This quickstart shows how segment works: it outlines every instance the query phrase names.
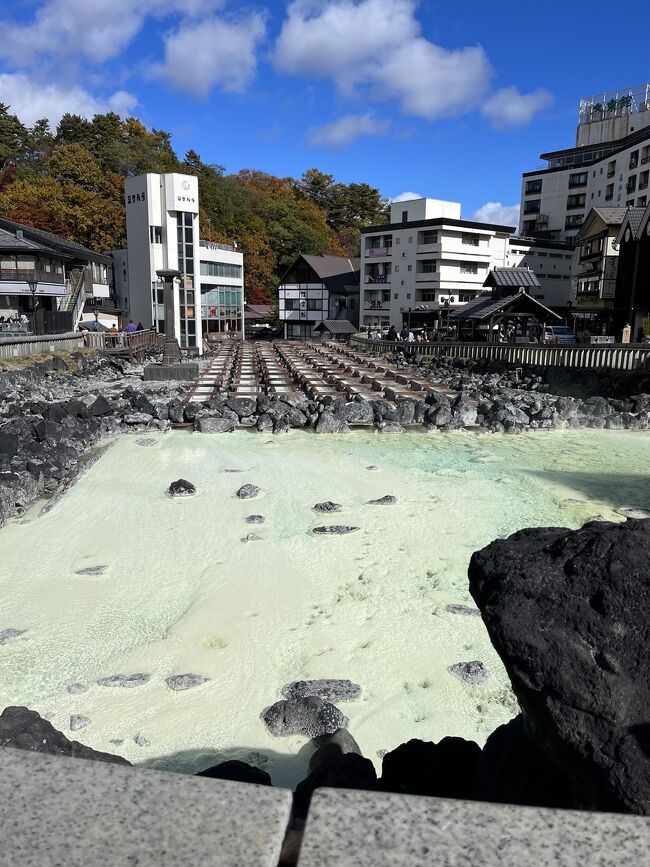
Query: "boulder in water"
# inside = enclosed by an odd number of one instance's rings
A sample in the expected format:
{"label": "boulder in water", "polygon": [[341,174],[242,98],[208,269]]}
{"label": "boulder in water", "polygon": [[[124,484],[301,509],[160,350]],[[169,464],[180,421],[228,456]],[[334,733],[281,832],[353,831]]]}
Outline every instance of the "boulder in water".
{"label": "boulder in water", "polygon": [[193,688],[207,682],[209,678],[194,674],[188,673],[186,674],[173,675],[165,679],[167,686],[174,691],[184,691],[188,689]]}
{"label": "boulder in water", "polygon": [[316,503],[313,508],[313,511],[320,513],[329,513],[340,512],[343,508],[341,504],[335,503],[331,501],[326,501],[324,502]]}
{"label": "boulder in water", "polygon": [[173,497],[182,497],[193,496],[196,492],[196,488],[194,484],[184,479],[179,479],[171,483],[169,487],[169,494]]}
{"label": "boulder in water", "polygon": [[339,679],[319,679],[293,682],[284,687],[282,691],[283,696],[288,699],[298,699],[310,696],[316,696],[325,701],[335,702],[356,700],[360,698],[362,693],[361,687],[349,680]]}
{"label": "boulder in water", "polygon": [[86,716],[78,714],[75,714],[70,716],[70,727],[71,731],[76,731],[81,729],[85,727],[90,723],[90,719]]}
{"label": "boulder in water", "polygon": [[397,498],[393,495],[386,495],[380,498],[371,500],[366,503],[369,505],[392,505],[397,503]]}
{"label": "boulder in water", "polygon": [[252,484],[246,484],[242,486],[237,490],[236,495],[239,499],[249,499],[257,497],[260,492],[260,488]]}
{"label": "boulder in water", "polygon": [[142,673],[135,673],[130,675],[118,674],[100,679],[96,682],[101,686],[119,688],[133,688],[141,686],[147,683],[150,679],[150,675]]}
{"label": "boulder in water", "polygon": [[330,525],[328,526],[321,526],[313,528],[312,532],[316,535],[346,535],[357,531],[361,528],[347,525]]}
{"label": "boulder in water", "polygon": [[467,662],[460,662],[448,667],[448,671],[461,680],[474,685],[479,685],[484,683],[489,677],[489,673],[484,664],[480,661],[471,661]]}
{"label": "boulder in water", "polygon": [[257,525],[265,523],[265,516],[253,514],[248,516],[244,519],[245,523],[250,524],[255,524]]}
{"label": "boulder in water", "polygon": [[333,733],[339,729],[346,727],[349,721],[335,706],[315,696],[308,696],[303,698],[285,700],[276,702],[263,713],[262,718],[269,732],[278,737],[289,736],[299,734],[309,738],[313,738]]}
{"label": "boulder in water", "polygon": [[0,631],[0,645],[3,645],[16,638],[24,634],[25,634],[26,630],[22,630],[13,628],[8,628]]}

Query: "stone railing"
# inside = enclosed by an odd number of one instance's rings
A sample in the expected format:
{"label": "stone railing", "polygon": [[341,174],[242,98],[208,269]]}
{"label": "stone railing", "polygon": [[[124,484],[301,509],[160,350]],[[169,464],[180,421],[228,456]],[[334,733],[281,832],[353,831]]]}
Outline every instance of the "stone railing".
{"label": "stone railing", "polygon": [[0,337],[0,360],[8,360],[40,354],[74,350],[84,348],[84,339],[82,334],[76,332],[53,335],[34,335],[15,337]]}
{"label": "stone railing", "polygon": [[650,370],[650,345],[606,345],[546,346],[535,344],[527,345],[450,342],[413,343],[377,340],[356,336],[349,341],[360,349],[380,354],[395,351],[415,352],[424,357],[455,358],[495,361],[519,366],[526,365],[545,367],[552,366],[578,368],[606,369],[628,371]]}
{"label": "stone railing", "polygon": [[97,867],[109,864],[180,865],[275,867],[280,864],[313,867],[431,867],[454,864],[475,867],[514,867],[518,865],[645,864],[650,843],[650,818],[640,816],[535,808],[344,789],[319,789],[313,795],[302,839],[290,839],[292,793],[287,789],[147,770],[66,757],[46,755],[0,747],[0,839],[2,863],[28,865],[58,864]]}

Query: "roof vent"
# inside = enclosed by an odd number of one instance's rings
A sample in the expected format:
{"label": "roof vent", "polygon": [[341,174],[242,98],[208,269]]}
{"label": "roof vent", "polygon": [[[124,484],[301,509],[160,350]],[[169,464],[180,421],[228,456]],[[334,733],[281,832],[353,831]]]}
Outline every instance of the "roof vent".
{"label": "roof vent", "polygon": [[23,240],[23,230],[21,229],[17,229],[15,235],[16,239],[21,240]]}

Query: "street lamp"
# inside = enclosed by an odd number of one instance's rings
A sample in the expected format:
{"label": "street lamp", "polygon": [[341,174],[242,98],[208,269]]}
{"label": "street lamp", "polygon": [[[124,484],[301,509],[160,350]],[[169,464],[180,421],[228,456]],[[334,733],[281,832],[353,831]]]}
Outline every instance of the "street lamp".
{"label": "street lamp", "polygon": [[36,295],[38,285],[38,281],[34,275],[26,280],[31,294],[32,327],[32,331],[36,332],[36,319],[35,321],[36,310],[39,305]]}
{"label": "street lamp", "polygon": [[182,276],[179,271],[170,269],[156,270],[156,275],[163,281],[164,289],[165,337],[162,365],[177,364],[181,362],[181,351],[177,340],[174,335],[175,334],[174,319],[174,280]]}

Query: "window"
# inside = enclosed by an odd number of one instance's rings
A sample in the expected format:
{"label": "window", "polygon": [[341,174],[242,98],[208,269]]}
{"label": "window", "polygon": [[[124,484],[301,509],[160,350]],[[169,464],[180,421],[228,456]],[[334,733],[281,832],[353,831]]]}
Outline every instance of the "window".
{"label": "window", "polygon": [[408,241],[409,243],[413,243],[413,236],[409,236]]}
{"label": "window", "polygon": [[461,263],[460,268],[460,274],[478,274],[478,263]]}
{"label": "window", "polygon": [[407,223],[408,221],[408,211],[402,211],[402,223]]}
{"label": "window", "polygon": [[634,206],[634,199],[630,199],[626,201],[626,207],[629,207]]}
{"label": "window", "polygon": [[584,219],[584,215],[583,214],[579,215],[567,215],[565,221],[565,228],[573,228],[581,226]]}
{"label": "window", "polygon": [[526,182],[525,189],[525,195],[537,194],[541,193],[542,189],[542,179],[534,179]]}
{"label": "window", "polygon": [[382,294],[382,301],[385,302],[390,302],[390,292],[385,290]]}
{"label": "window", "polygon": [[294,299],[286,298],[284,301],[284,307],[286,311],[293,310],[298,310],[300,306],[299,299]]}
{"label": "window", "polygon": [[399,298],[399,297],[398,293],[394,293],[394,300],[398,300]]}
{"label": "window", "polygon": [[608,201],[612,200],[614,196],[614,185],[613,183],[606,185],[605,194],[605,200]]}
{"label": "window", "polygon": [[639,181],[638,188],[640,190],[647,188],[649,182],[650,170],[646,170],[640,173],[639,177]]}
{"label": "window", "polygon": [[421,262],[421,273],[435,273],[437,268],[436,261],[434,260],[425,260]]}
{"label": "window", "polygon": [[635,168],[638,166],[639,158],[639,149],[630,154],[630,158],[629,167],[630,170]]}
{"label": "window", "polygon": [[319,299],[307,299],[307,309],[313,311],[322,309],[322,301]]}
{"label": "window", "polygon": [[395,272],[399,272],[400,265],[399,267],[399,265],[395,265],[394,268]]}
{"label": "window", "polygon": [[647,145],[642,148],[641,153],[641,161],[640,159],[641,164],[646,164],[644,163],[650,162],[650,145]]}
{"label": "window", "polygon": [[636,206],[639,207],[646,207],[647,203],[647,196],[642,196],[637,199]]}
{"label": "window", "polygon": [[422,234],[421,244],[434,244],[438,243],[438,231],[424,231]]}
{"label": "window", "polygon": [[569,175],[569,188],[573,188],[577,187],[586,186],[588,182],[588,172],[581,172]]}
{"label": "window", "polygon": [[637,182],[637,176],[636,175],[629,177],[626,186],[626,191],[628,194],[635,191]]}
{"label": "window", "polygon": [[459,293],[458,299],[460,303],[466,303],[472,300],[475,296],[473,293]]}
{"label": "window", "polygon": [[466,245],[479,247],[479,235],[469,234],[463,233],[462,238],[462,244]]}
{"label": "window", "polygon": [[567,209],[572,209],[583,208],[585,204],[586,200],[586,195],[583,193],[579,194],[575,194],[567,196]]}
{"label": "window", "polygon": [[160,244],[162,243],[162,226],[150,226],[150,239],[151,243]]}
{"label": "window", "polygon": [[616,160],[614,160],[608,163],[607,176],[609,178],[610,178],[614,176],[616,171]]}
{"label": "window", "polygon": [[[529,200],[524,203],[524,214],[531,214],[540,213],[541,207],[541,202],[540,198],[535,200]],[[465,243],[465,241],[462,242]]]}
{"label": "window", "polygon": [[210,262],[200,261],[200,272],[201,276],[227,277],[230,278],[241,278],[241,266],[233,264],[217,262]]}
{"label": "window", "polygon": [[411,298],[411,293],[407,293],[406,296],[407,300],[410,300]]}
{"label": "window", "polygon": [[400,244],[401,242],[401,240],[398,236],[395,240],[395,244]]}

